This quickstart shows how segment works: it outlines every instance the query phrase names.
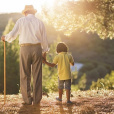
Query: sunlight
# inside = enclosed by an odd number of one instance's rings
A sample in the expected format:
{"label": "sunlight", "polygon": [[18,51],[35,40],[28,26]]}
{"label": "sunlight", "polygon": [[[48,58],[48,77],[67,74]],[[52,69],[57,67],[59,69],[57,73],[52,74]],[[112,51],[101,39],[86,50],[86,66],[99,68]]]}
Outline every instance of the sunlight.
{"label": "sunlight", "polygon": [[0,13],[7,13],[16,12],[20,12],[24,9],[25,5],[33,5],[34,7],[37,11],[39,14],[41,12],[42,6],[46,5],[44,6],[48,7],[52,7],[54,3],[55,0],[17,0],[19,1],[15,0],[3,0],[1,4],[0,5]]}
{"label": "sunlight", "polygon": [[[58,1],[56,0],[17,0],[19,1],[15,0],[3,0],[0,5],[0,13],[7,13],[18,12],[22,12],[23,8],[24,10],[25,5],[33,5],[35,9],[36,9],[38,13],[40,13],[42,9],[42,6],[46,6],[48,8],[52,8],[54,5],[55,1]],[[80,1],[78,0],[62,0],[58,2],[64,3],[66,1]]]}
{"label": "sunlight", "polygon": [[41,10],[42,0],[17,0],[19,1],[15,0],[3,0],[0,5],[0,13],[8,13],[17,12],[21,13],[25,6],[26,5],[33,5],[35,9],[36,9],[38,13],[42,11]]}
{"label": "sunlight", "polygon": [[68,0],[71,1],[75,1],[73,2],[82,1],[80,0]]}
{"label": "sunlight", "polygon": [[47,5],[45,6],[52,7],[53,5],[55,0],[42,0],[42,5]]}

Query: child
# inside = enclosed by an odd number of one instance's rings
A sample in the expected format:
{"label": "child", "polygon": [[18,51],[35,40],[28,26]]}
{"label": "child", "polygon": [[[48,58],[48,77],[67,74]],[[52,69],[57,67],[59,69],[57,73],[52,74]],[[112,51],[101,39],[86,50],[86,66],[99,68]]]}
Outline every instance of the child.
{"label": "child", "polygon": [[59,91],[59,97],[56,98],[57,101],[62,101],[62,95],[64,87],[64,83],[65,84],[66,94],[67,99],[67,103],[69,103],[69,104],[73,102],[70,101],[70,97],[71,83],[71,75],[70,64],[73,65],[74,65],[74,61],[72,57],[72,55],[67,53],[68,49],[65,43],[58,43],[56,50],[58,54],[59,55],[56,55],[53,61],[53,63],[50,63],[45,60],[44,59],[44,63],[51,67],[53,67],[57,65],[58,65],[58,79],[59,87],[58,85]]}

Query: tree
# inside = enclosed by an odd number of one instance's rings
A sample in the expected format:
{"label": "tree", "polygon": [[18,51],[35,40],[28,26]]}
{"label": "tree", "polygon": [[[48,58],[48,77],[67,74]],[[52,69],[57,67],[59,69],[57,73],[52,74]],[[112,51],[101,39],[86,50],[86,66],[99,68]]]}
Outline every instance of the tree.
{"label": "tree", "polygon": [[[6,90],[7,94],[14,94],[19,92],[19,51],[18,40],[17,38],[14,42],[13,40],[13,43],[7,43],[6,41]],[[3,81],[4,83],[3,78],[4,74],[3,73],[4,69],[3,64],[4,66],[3,59],[3,42],[0,42],[0,54],[1,52],[0,57],[0,86],[1,90],[0,88],[0,93],[3,93],[3,85],[4,87]],[[3,34],[5,35],[6,34],[10,32],[14,26],[14,23],[11,18],[8,22],[8,23]]]}
{"label": "tree", "polygon": [[114,5],[113,7],[114,1],[112,0],[77,0],[79,1],[73,0],[55,0],[54,5],[53,7],[44,6],[43,12],[44,14],[44,20],[52,25],[59,31],[63,31],[65,35],[71,35],[73,32],[77,30],[89,32],[96,33],[100,36],[100,38],[104,39],[108,38],[113,39],[114,37],[114,16]]}

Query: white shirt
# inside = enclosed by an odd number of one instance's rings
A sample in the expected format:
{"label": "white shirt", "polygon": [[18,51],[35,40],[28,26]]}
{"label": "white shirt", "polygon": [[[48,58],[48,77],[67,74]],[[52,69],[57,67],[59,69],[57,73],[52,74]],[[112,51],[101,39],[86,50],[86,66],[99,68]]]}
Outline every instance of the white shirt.
{"label": "white shirt", "polygon": [[32,14],[28,14],[28,15],[17,20],[17,21],[14,27],[10,33],[5,36],[5,41],[11,42],[16,39],[17,35],[19,35],[19,44],[20,44],[33,43],[31,44],[41,43],[42,48],[43,52],[49,51],[48,50],[48,44],[47,37],[44,25],[42,21],[41,21]]}

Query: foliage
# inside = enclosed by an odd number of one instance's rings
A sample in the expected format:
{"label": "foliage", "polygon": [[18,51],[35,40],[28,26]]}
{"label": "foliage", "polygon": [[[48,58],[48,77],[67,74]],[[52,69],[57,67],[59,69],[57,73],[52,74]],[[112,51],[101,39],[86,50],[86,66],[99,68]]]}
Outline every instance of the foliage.
{"label": "foliage", "polygon": [[58,90],[58,77],[57,73],[53,75],[52,74],[51,78],[47,79],[49,80],[46,85],[46,89],[48,89],[50,93],[51,92],[57,92]]}
{"label": "foliage", "polygon": [[48,23],[49,23],[59,31],[63,31],[65,35],[70,35],[77,30],[89,32],[96,33],[103,39],[110,38],[110,39],[114,38],[114,24],[113,26],[114,20],[113,21],[114,15],[114,6],[113,8],[114,1],[112,0],[82,0],[78,1],[72,0],[54,0],[56,1],[52,4],[54,5],[53,7],[49,7],[45,5],[43,10],[44,16],[44,20]]}
{"label": "foliage", "polygon": [[77,83],[76,85],[72,84],[71,87],[71,91],[75,91],[79,90]]}
{"label": "foliage", "polygon": [[111,69],[108,65],[95,62],[89,62],[91,63],[88,62],[86,63],[85,63],[83,67],[79,70],[78,74],[78,78],[75,80],[77,82],[74,84],[78,83],[81,77],[85,72],[86,76],[86,88],[84,89],[89,89],[91,85],[92,81],[97,81],[98,78],[104,78],[106,74],[111,72]]}
{"label": "foliage", "polygon": [[78,84],[78,88],[81,90],[84,90],[86,87],[87,78],[86,80],[86,74],[83,74],[79,80]]}
{"label": "foliage", "polygon": [[[7,94],[11,94],[18,93],[19,91],[19,52],[18,39],[17,39],[12,43],[7,43],[6,41],[6,84],[7,88],[6,89]],[[3,73],[4,69],[3,65],[4,67],[3,58],[4,58],[3,53],[4,53],[3,50],[3,42],[0,42],[0,54],[1,52],[0,57],[0,86],[1,90],[0,88],[0,93],[3,93],[3,85],[4,87],[3,81],[4,83],[3,79],[4,81],[3,77],[4,75]],[[8,31],[11,31],[14,25],[14,22],[10,19],[7,25],[3,34],[5,35],[6,34],[10,32]]]}
{"label": "foliage", "polygon": [[77,68],[76,70],[71,72],[71,80],[72,84],[75,84],[75,79],[76,81],[78,73]]}
{"label": "foliage", "polygon": [[[43,65],[43,74],[42,72],[43,78],[43,91],[46,92],[51,92],[59,90],[58,89],[58,81],[57,76],[58,78],[57,73],[57,68],[55,67],[52,68],[44,64]],[[56,50],[57,42],[61,41],[60,40],[59,38],[58,41],[53,43],[53,44],[50,45],[50,49],[48,53],[47,54],[46,58],[48,62],[52,62],[54,57],[56,54]]]}
{"label": "foliage", "polygon": [[114,91],[114,71],[112,71],[111,74],[107,74],[105,77],[105,78],[98,79],[97,82],[95,82],[93,81],[91,86],[90,89],[113,89]]}

